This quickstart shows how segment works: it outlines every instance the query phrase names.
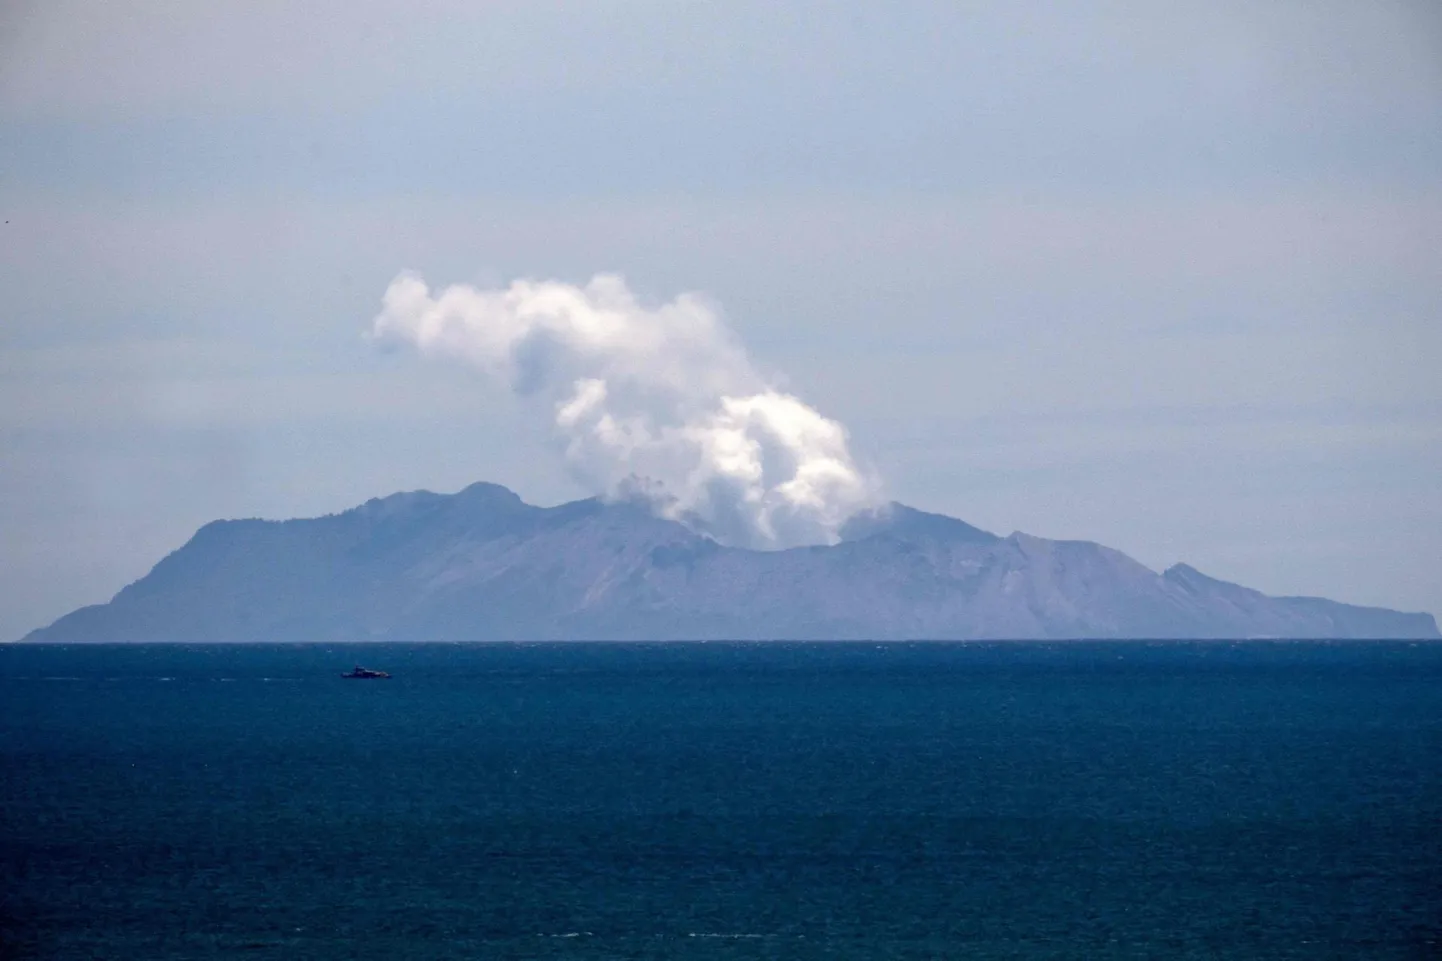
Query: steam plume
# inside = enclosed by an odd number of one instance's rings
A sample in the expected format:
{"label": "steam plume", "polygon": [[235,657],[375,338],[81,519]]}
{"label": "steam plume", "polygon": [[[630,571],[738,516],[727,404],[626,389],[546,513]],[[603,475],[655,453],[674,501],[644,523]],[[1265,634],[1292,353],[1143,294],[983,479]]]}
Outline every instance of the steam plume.
{"label": "steam plume", "polygon": [[568,463],[579,479],[606,496],[643,496],[659,515],[682,521],[724,543],[762,548],[834,541],[840,525],[853,513],[876,502],[877,484],[857,468],[849,451],[845,428],[795,397],[769,386],[710,304],[690,293],[655,307],[641,306],[620,276],[599,274],[583,287],[552,281],[517,280],[504,289],[483,290],[460,284],[432,293],[418,274],[402,273],[390,284],[371,334],[377,341],[411,343],[424,354],[460,357],[524,396],[549,406]]}

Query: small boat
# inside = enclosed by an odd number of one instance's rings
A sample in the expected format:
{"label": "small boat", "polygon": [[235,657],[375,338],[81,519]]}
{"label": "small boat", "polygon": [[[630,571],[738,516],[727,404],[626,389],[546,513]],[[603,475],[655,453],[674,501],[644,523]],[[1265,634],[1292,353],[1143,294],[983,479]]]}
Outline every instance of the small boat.
{"label": "small boat", "polygon": [[368,669],[357,665],[352,671],[340,674],[340,677],[348,679],[388,679],[392,676],[387,672]]}

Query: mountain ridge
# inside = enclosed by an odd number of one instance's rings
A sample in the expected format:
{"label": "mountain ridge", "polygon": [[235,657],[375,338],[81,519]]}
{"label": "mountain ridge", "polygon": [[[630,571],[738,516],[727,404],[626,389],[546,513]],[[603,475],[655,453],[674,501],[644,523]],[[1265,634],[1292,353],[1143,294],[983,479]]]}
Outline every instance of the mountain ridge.
{"label": "mountain ridge", "polygon": [[107,603],[80,608],[21,639],[26,642],[668,639],[830,639],[1303,638],[1438,638],[1434,617],[1305,597],[1274,597],[1208,576],[1183,563],[1156,573],[1120,551],[1087,541],[1055,541],[1018,532],[1002,537],[953,518],[892,503],[848,520],[837,544],[764,552],[723,546],[636,503],[585,499],[551,507],[532,506],[501,485],[479,482],[451,495],[415,490],[373,499],[340,513],[290,520],[239,519],[210,522]]}

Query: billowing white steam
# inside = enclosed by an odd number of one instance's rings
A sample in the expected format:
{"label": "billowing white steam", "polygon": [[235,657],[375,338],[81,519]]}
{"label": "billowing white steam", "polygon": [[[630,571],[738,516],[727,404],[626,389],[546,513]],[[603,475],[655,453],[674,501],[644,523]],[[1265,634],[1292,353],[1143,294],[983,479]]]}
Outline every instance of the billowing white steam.
{"label": "billowing white steam", "polygon": [[506,289],[483,290],[465,285],[450,286],[433,295],[419,275],[403,272],[389,286],[372,332],[377,341],[413,343],[422,353],[462,358],[526,396],[550,405],[568,463],[583,481],[605,495],[646,497],[658,514],[681,521],[726,543],[751,547],[780,547],[834,541],[841,524],[853,513],[876,502],[877,484],[857,468],[849,452],[845,429],[795,397],[769,387],[713,308],[697,295],[685,294],[657,307],[641,306],[619,276],[599,274],[583,287],[559,282],[515,281]]}

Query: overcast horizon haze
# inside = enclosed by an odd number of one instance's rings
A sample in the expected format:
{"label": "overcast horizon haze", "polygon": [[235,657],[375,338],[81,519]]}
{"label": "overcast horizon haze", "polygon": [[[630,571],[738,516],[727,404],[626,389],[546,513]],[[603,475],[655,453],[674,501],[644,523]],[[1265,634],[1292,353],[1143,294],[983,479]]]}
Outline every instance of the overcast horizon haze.
{"label": "overcast horizon haze", "polygon": [[22,3],[0,3],[0,641],[17,638],[81,605],[104,602],[213,518],[318,516],[404,489],[457,490],[477,480],[505,484],[531,503],[552,504],[594,493],[567,471],[547,416],[465,365],[379,348],[366,337],[394,278],[413,269],[434,286],[621,275],[646,305],[698,291],[721,314],[761,374],[848,428],[851,452],[893,499],[998,532],[1100,541],[1158,570],[1177,562],[1260,590],[1442,615],[1442,10],[1426,2],[1108,5],[527,3]]}

